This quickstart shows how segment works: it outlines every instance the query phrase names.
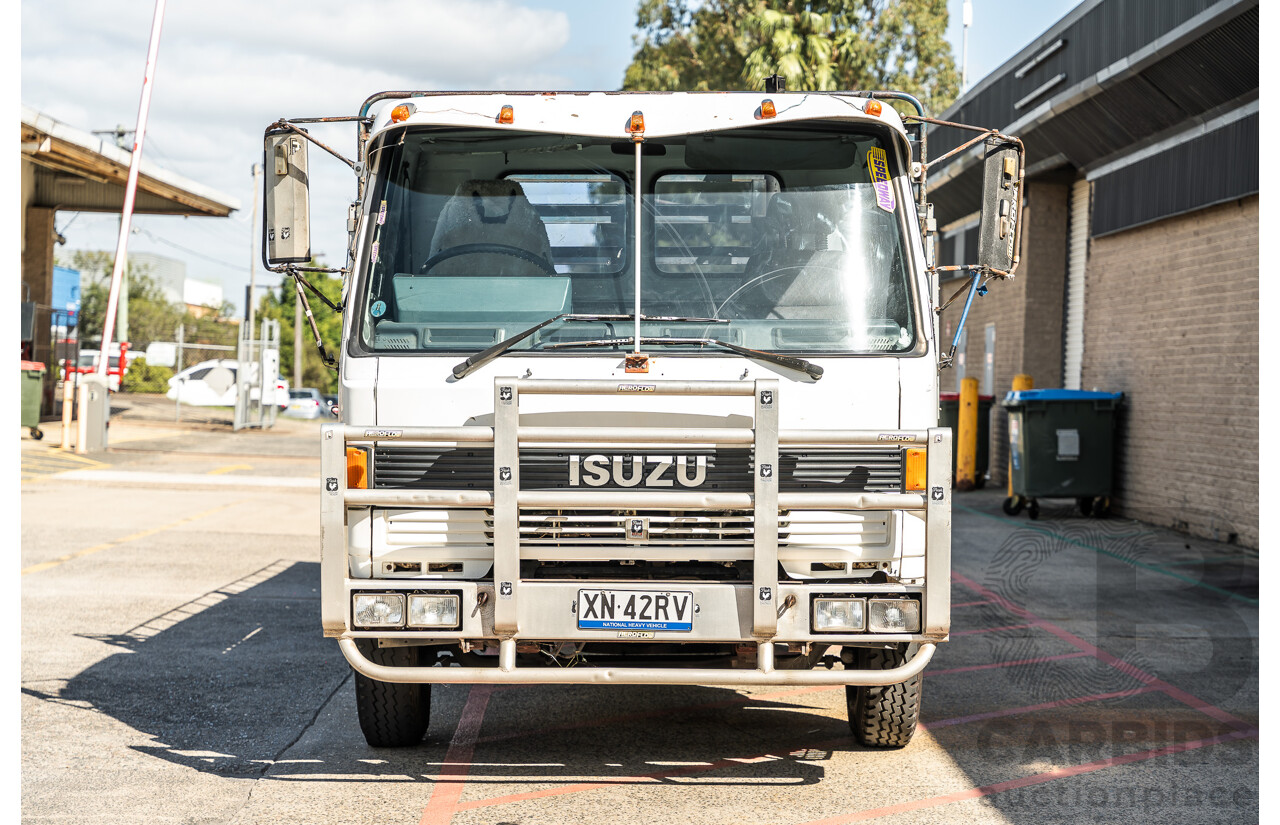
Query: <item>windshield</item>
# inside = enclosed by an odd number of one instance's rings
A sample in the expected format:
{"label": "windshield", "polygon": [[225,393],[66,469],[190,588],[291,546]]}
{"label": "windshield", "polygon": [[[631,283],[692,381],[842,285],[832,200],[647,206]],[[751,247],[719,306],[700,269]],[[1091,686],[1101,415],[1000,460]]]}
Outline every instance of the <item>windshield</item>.
{"label": "windshield", "polygon": [[[881,134],[805,123],[647,140],[643,145],[640,244],[635,244],[633,180],[636,168],[633,143],[611,139],[465,129],[421,129],[396,136],[374,152],[378,171],[361,309],[360,343],[372,352],[470,352],[489,347],[559,314],[632,315],[635,307],[635,254],[640,254],[640,311],[645,317],[722,319],[728,323],[661,320],[644,321],[641,335],[668,338],[713,337],[738,346],[774,352],[860,354],[906,352],[916,347],[916,327],[904,250],[903,209],[891,178],[899,173],[894,153]],[[599,350],[557,349],[551,345],[631,335],[631,321],[602,320],[550,325],[511,349],[589,355]],[[688,351],[690,343],[645,343],[646,350]]]}

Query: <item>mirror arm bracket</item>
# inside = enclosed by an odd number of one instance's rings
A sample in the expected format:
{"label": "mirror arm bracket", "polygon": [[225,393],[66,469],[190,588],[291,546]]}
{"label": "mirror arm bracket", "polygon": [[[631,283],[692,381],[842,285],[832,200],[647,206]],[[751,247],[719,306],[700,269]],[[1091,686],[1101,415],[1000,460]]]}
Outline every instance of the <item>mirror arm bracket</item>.
{"label": "mirror arm bracket", "polygon": [[[349,159],[314,137],[307,131],[299,127],[289,120],[281,119],[268,126],[264,134],[268,135],[274,132],[287,131],[295,133],[319,147],[344,163],[354,171],[357,167],[356,162]],[[330,118],[326,119],[309,119],[301,122],[321,122],[353,120],[355,118]]]}

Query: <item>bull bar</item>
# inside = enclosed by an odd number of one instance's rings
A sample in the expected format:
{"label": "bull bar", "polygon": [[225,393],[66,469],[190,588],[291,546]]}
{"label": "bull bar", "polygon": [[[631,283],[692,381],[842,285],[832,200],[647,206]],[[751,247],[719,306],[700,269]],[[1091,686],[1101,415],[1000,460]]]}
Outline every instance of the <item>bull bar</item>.
{"label": "bull bar", "polygon": [[[321,615],[325,636],[337,637],[344,656],[355,670],[378,681],[421,683],[827,685],[883,685],[899,683],[920,674],[950,630],[951,431],[943,427],[920,430],[780,430],[778,426],[778,381],[535,380],[500,377],[494,379],[494,426],[443,427],[324,425],[322,430]],[[519,668],[516,663],[517,639],[538,639],[537,633],[521,632],[519,508],[753,509],[751,636],[756,642],[757,666],[753,669],[621,667]],[[772,594],[781,595],[778,577],[778,509],[905,510],[923,514],[925,524],[924,587],[911,589],[922,596],[922,633],[899,637],[919,645],[914,655],[900,667],[884,670],[791,670],[774,668],[774,645],[780,613]],[[350,579],[345,518],[349,507],[426,507],[493,508],[493,570],[492,631],[499,640],[498,667],[388,667],[371,662],[358,648],[356,638],[407,636],[403,633],[353,632],[349,623],[350,590],[375,584],[423,586],[424,581]],[[648,492],[598,490],[520,491],[519,446],[532,443],[614,444],[681,443],[751,445],[754,450],[752,493]],[[519,397],[532,394],[754,397],[753,428],[522,427],[519,423]],[[778,493],[775,473],[780,445],[851,446],[917,445],[926,449],[926,484],[923,492],[879,493]],[[384,444],[486,443],[494,447],[493,492],[468,490],[347,489],[345,447]],[[867,641],[887,641],[881,637],[862,637]]]}

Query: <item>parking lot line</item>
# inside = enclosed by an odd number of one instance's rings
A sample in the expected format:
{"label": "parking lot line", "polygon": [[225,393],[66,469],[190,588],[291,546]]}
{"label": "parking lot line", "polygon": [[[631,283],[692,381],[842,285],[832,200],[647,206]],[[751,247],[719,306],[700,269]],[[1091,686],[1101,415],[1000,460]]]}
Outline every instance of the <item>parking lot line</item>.
{"label": "parking lot line", "polygon": [[1153,686],[1172,698],[1238,730],[1250,728],[1250,724],[1219,708],[1201,700],[1187,692],[1144,671],[1101,649],[1059,626],[1040,618],[1028,610],[993,592],[953,569],[952,578],[974,592],[989,598],[1011,613],[1025,619],[1090,656],[1145,684]]}
{"label": "parking lot line", "polygon": [[[473,757],[476,743],[493,689],[492,685],[472,685],[445,757],[442,774],[436,778],[426,807],[418,825],[448,825],[457,809]],[[456,777],[455,781],[440,781],[446,777]]]}
{"label": "parking lot line", "polygon": [[163,525],[145,530],[114,540],[106,542],[47,561],[35,564],[22,569],[21,575],[26,575],[50,569],[66,562],[144,538],[187,524],[224,510],[241,502],[237,501],[221,505],[206,511]]}

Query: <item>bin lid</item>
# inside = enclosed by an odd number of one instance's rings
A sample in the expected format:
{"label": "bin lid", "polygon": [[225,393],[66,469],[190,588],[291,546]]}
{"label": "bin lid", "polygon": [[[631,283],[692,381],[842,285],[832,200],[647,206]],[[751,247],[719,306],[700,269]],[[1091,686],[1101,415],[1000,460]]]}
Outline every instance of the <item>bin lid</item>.
{"label": "bin lid", "polygon": [[45,366],[42,362],[26,361],[21,361],[21,371],[45,371]]}
{"label": "bin lid", "polygon": [[[960,394],[956,392],[943,392],[939,394],[942,401],[959,401]],[[994,395],[979,395],[978,397],[979,401],[994,401]]]}
{"label": "bin lid", "polygon": [[1005,404],[1034,401],[1082,401],[1111,399],[1117,401],[1123,397],[1123,392],[1107,393],[1109,392],[1072,390],[1056,388],[1036,389],[1009,392],[1004,398]]}

